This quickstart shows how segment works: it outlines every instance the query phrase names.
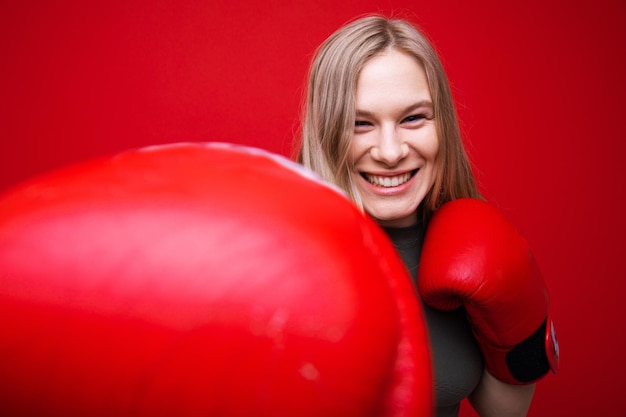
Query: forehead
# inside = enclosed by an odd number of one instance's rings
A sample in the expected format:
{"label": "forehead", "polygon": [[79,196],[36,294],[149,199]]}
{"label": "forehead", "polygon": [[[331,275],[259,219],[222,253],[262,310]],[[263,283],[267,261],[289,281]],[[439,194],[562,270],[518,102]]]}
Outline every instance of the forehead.
{"label": "forehead", "polygon": [[357,107],[379,105],[382,99],[386,102],[396,102],[401,105],[406,102],[431,101],[431,96],[426,75],[422,65],[413,57],[407,53],[396,50],[390,50],[378,54],[371,58],[363,67],[358,76],[356,90]]}

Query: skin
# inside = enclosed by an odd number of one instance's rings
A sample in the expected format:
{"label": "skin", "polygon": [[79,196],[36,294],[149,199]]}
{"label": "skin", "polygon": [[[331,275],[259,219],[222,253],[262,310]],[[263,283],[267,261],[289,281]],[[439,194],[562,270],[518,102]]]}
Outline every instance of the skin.
{"label": "skin", "polygon": [[507,384],[498,380],[485,370],[479,384],[469,398],[471,404],[481,417],[526,417],[534,394],[535,384],[521,385],[513,385]]}
{"label": "skin", "polygon": [[351,178],[362,199],[365,210],[384,226],[397,227],[408,226],[417,222],[417,208],[434,184],[434,165],[439,146],[433,115],[432,101],[424,70],[414,58],[402,52],[391,50],[375,56],[365,64],[357,80],[356,101],[356,123],[349,151],[349,157],[352,164]]}
{"label": "skin", "polygon": [[[439,144],[434,118],[431,96],[424,70],[414,58],[400,51],[393,49],[374,56],[364,66],[357,81],[356,100],[356,122],[349,150],[349,156],[352,168],[351,178],[360,194],[365,210],[383,226],[392,227],[405,227],[417,223],[417,208],[435,183],[434,164],[439,148]],[[481,417],[526,417],[533,396],[535,385],[511,385],[500,381],[484,370],[481,381],[469,398],[472,405]]]}

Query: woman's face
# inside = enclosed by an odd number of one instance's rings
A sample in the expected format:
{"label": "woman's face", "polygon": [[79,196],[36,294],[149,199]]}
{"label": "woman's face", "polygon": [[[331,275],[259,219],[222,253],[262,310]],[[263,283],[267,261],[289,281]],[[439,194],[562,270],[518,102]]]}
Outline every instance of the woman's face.
{"label": "woman's face", "polygon": [[421,65],[411,56],[396,50],[390,50],[375,56],[366,63],[357,79],[356,102],[356,121],[349,151],[350,161],[352,165],[351,178],[362,199],[365,210],[384,226],[399,227],[411,225],[417,222],[417,208],[434,184],[434,166],[439,146],[434,118],[433,105],[425,73]]}

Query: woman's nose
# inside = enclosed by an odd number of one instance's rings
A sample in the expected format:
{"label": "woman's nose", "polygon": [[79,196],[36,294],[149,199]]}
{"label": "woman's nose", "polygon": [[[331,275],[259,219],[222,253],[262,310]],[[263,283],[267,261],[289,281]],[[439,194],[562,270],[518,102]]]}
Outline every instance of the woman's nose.
{"label": "woman's nose", "polygon": [[371,150],[371,154],[374,159],[389,166],[394,166],[408,155],[409,149],[408,145],[403,140],[394,127],[386,127],[381,129],[374,146]]}

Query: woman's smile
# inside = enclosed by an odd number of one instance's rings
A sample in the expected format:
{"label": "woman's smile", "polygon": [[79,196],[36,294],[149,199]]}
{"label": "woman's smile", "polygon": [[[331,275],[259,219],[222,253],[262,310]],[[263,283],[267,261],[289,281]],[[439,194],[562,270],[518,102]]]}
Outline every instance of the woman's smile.
{"label": "woman's smile", "polygon": [[397,187],[406,183],[413,177],[417,170],[412,171],[397,175],[381,175],[366,173],[360,173],[368,182],[376,187],[385,188]]}

